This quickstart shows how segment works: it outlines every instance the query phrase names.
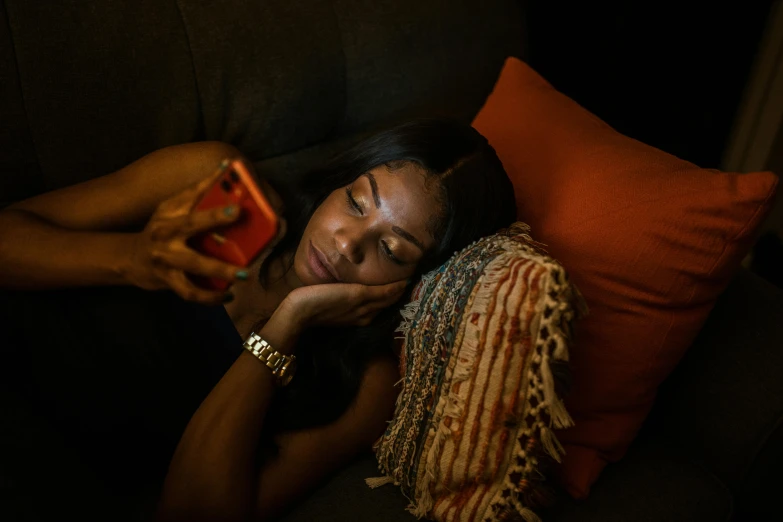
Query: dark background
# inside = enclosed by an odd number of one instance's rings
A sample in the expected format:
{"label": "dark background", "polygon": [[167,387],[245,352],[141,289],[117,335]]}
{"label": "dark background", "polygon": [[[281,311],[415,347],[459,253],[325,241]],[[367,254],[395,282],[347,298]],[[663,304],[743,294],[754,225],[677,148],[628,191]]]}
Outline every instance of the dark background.
{"label": "dark background", "polygon": [[[567,8],[557,1],[525,1],[528,42],[527,62],[557,88],[624,134],[706,168],[720,168],[746,85],[749,80],[773,1],[665,5],[658,2],[643,2],[612,5],[583,2],[569,2]],[[783,230],[774,231],[775,226],[768,225],[769,230],[756,242],[750,270],[783,288]],[[783,195],[778,196],[778,205],[783,205]]]}
{"label": "dark background", "polygon": [[631,2],[609,5],[593,2],[569,2],[566,8],[557,1],[526,1],[528,31],[529,63],[555,86],[622,133],[707,168],[719,168],[746,82],[749,76],[772,1],[717,3],[698,2],[704,6],[645,2]]}

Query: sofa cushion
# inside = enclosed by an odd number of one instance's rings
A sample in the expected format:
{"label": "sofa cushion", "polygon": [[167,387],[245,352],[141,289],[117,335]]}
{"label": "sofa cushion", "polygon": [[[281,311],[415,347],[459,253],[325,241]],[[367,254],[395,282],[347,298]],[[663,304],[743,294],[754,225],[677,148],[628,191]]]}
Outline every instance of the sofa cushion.
{"label": "sofa cushion", "polygon": [[524,57],[525,39],[523,8],[517,0],[495,0],[489,3],[473,0],[431,0],[425,1],[375,0],[370,3],[363,0],[337,0],[332,2],[341,32],[346,74],[344,114],[337,131],[340,136],[414,117],[445,115],[469,122],[480,108],[493,86],[498,70],[507,55]]}
{"label": "sofa cushion", "polygon": [[41,190],[50,190],[109,173],[126,165],[152,150],[171,144],[200,139],[199,104],[186,33],[175,3],[146,0],[134,2],[63,2],[51,4],[21,0],[4,0],[18,69],[25,112],[42,177]]}
{"label": "sofa cushion", "polygon": [[567,451],[561,475],[572,494],[584,498],[606,462],[618,460],[633,439],[653,403],[657,387],[674,368],[699,331],[716,300],[738,269],[774,199],[778,178],[768,171],[743,175],[703,169],[622,135],[555,89],[523,62],[513,58],[507,61],[496,87],[473,124],[492,143],[514,183],[520,219],[532,226],[532,232],[567,269],[591,306],[591,315],[578,325],[577,341],[572,354],[573,389],[566,403],[577,425],[559,435]]}
{"label": "sofa cushion", "polygon": [[0,108],[0,162],[4,172],[23,176],[20,180],[3,179],[11,189],[0,201],[9,201],[107,174],[163,146],[206,139],[230,142],[254,160],[275,157],[415,116],[450,115],[469,122],[490,91],[504,56],[524,54],[523,10],[515,0],[495,1],[490,9],[478,0],[396,1],[312,0],[304,10],[287,0],[206,2],[184,0],[123,2],[113,0],[94,5],[76,2],[50,5],[22,0],[4,0],[8,31],[0,29],[4,77],[9,79]]}
{"label": "sofa cushion", "polygon": [[700,333],[677,368],[662,386],[644,431],[687,453],[692,459],[714,474],[735,492],[737,512],[744,515],[743,520],[765,520],[767,514],[777,511],[778,499],[772,492],[783,490],[783,404],[783,291],[743,268],[720,297]]}
{"label": "sofa cushion", "polygon": [[2,78],[2,95],[0,95],[0,174],[0,209],[17,200],[23,199],[41,191],[41,178],[25,113],[13,44],[6,13],[0,1],[0,78]]}
{"label": "sofa cushion", "polygon": [[252,159],[280,155],[330,138],[345,106],[344,89],[346,78],[340,30],[333,8],[334,1],[312,0],[305,10],[295,3],[281,0],[259,2],[234,0],[230,2],[179,2],[182,19],[188,38],[206,138],[232,143]]}
{"label": "sofa cushion", "polygon": [[631,447],[623,460],[608,466],[586,500],[579,501],[562,492],[552,509],[542,513],[542,519],[547,522],[714,522],[730,520],[733,512],[733,499],[730,491],[719,479],[683,455],[675,453],[663,445],[653,440],[640,440]]}
{"label": "sofa cushion", "polygon": [[[622,462],[608,466],[601,480],[597,482],[590,498],[585,501],[576,501],[562,491],[553,507],[541,513],[544,522],[659,522],[663,520],[674,522],[705,522],[728,521],[732,511],[732,496],[722,482],[699,466],[651,441],[637,441]],[[376,462],[372,454],[367,454],[334,475],[313,493],[292,509],[282,522],[343,522],[351,520],[371,520],[379,522],[414,522],[417,518],[405,511],[408,501],[398,488],[386,487],[371,489],[365,485],[364,479],[376,472]]]}

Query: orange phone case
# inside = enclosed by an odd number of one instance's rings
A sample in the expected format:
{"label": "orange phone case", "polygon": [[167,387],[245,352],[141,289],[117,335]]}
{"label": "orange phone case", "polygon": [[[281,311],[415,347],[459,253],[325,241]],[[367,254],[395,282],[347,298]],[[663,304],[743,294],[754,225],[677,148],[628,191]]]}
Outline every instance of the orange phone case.
{"label": "orange phone case", "polygon": [[[214,184],[195,207],[194,211],[203,211],[236,205],[240,213],[239,218],[231,224],[192,236],[190,241],[191,247],[203,254],[243,267],[248,266],[277,235],[279,230],[279,219],[269,202],[257,185],[249,171],[241,160],[233,160],[223,171]],[[225,290],[231,283],[222,279],[192,276],[193,280],[201,287],[216,290]]]}

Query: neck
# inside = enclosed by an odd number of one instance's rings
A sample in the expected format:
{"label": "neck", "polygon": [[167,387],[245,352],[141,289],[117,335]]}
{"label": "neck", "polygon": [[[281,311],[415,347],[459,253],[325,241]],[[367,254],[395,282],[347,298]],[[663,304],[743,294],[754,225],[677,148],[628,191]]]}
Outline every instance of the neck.
{"label": "neck", "polygon": [[290,292],[301,285],[291,266],[291,258],[293,254],[284,254],[270,261],[268,276],[265,280],[265,286],[261,285],[259,276],[263,259],[259,259],[248,267],[249,273],[255,276],[244,282],[235,283],[230,290],[234,296],[234,300],[224,306],[235,327],[244,340],[253,330],[261,327]]}

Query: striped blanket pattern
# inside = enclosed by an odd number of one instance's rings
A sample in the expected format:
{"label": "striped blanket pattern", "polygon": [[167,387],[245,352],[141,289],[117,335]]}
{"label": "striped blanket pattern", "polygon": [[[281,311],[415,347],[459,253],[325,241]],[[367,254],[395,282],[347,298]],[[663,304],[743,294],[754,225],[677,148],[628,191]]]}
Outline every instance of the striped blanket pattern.
{"label": "striped blanket pattern", "polygon": [[424,277],[415,290],[412,302],[403,309],[401,367],[403,378],[393,420],[374,447],[382,477],[366,479],[371,488],[394,482],[411,502],[407,510],[418,516],[440,521],[540,520],[531,507],[544,479],[540,465],[546,454],[559,461],[563,450],[552,430],[572,426],[572,421],[556,391],[553,362],[567,361],[573,321],[587,311],[584,301],[562,266],[548,256],[542,245],[530,239],[528,226],[519,222],[494,235],[479,240]]}

